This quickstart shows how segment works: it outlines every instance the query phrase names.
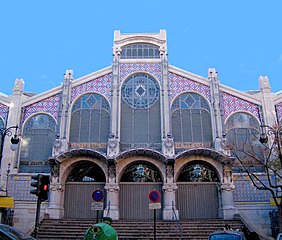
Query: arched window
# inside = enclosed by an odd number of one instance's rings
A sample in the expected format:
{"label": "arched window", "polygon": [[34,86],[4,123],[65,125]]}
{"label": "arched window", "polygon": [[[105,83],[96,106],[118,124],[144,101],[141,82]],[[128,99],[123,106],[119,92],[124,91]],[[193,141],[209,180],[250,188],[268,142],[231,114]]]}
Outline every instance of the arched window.
{"label": "arched window", "polygon": [[162,182],[161,174],[160,173],[158,169],[152,164],[146,162],[140,161],[139,161],[127,167],[123,174],[121,178],[121,182]]}
{"label": "arched window", "polygon": [[[0,116],[0,131],[4,129],[5,126],[4,121]],[[2,138],[0,136],[0,147],[2,143]]]}
{"label": "arched window", "polygon": [[79,161],[75,166],[75,167],[70,174],[67,179],[67,182],[106,182],[105,174],[104,173],[102,169],[96,164],[89,161]]}
{"label": "arched window", "polygon": [[161,146],[161,129],[160,106],[160,93],[159,86],[156,80],[148,74],[142,73],[138,73],[129,77],[123,84],[121,92],[122,97],[121,110],[121,145],[122,151],[132,147],[149,147],[159,150]]}
{"label": "arched window", "polygon": [[181,171],[177,181],[180,182],[219,182],[218,174],[213,166],[207,163],[206,163],[199,161],[193,161],[186,165],[185,165]]}
{"label": "arched window", "polygon": [[143,44],[139,43],[141,44],[131,44],[127,45],[122,48],[121,57],[123,59],[139,59],[156,58],[160,58],[159,47],[151,44]]}
{"label": "arched window", "polygon": [[207,101],[203,97],[198,94],[194,93],[186,93],[181,95],[175,99],[172,105],[172,135],[174,138],[176,144],[176,148],[186,148],[195,144],[203,146],[210,146],[212,142],[212,134],[211,117],[209,105]]}
{"label": "arched window", "polygon": [[48,160],[52,153],[53,144],[56,137],[56,132],[57,126],[55,120],[50,116],[46,114],[39,114],[32,117],[28,120],[24,126],[22,139],[21,141],[20,164],[20,172],[27,172],[25,173],[38,172],[45,173],[50,172],[50,168]]}
{"label": "arched window", "polygon": [[[110,126],[110,107],[107,101],[103,96],[93,93],[89,93],[79,98],[74,104],[72,110],[71,122],[70,133],[70,140],[71,144],[80,143],[78,144],[89,143],[97,143],[97,148],[106,148],[106,144],[109,136]],[[91,145],[87,146],[91,148]]]}
{"label": "arched window", "polygon": [[[260,164],[254,159],[263,159],[263,154],[260,141],[259,143],[260,131],[260,127],[259,123],[256,118],[251,115],[247,113],[242,112],[238,112],[231,115],[228,119],[225,126],[226,130],[227,141],[230,149],[231,149],[231,153],[237,160],[235,166],[234,171],[240,171],[240,165],[238,159],[239,159],[247,166],[254,166],[252,171],[259,171],[263,170],[258,166]],[[256,156],[254,158],[250,156]]]}

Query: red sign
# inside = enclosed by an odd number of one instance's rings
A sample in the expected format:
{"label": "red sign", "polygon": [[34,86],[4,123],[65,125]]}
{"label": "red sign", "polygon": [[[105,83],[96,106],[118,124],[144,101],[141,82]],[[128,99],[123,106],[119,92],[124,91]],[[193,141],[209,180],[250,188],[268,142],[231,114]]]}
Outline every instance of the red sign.
{"label": "red sign", "polygon": [[161,198],[161,195],[159,191],[157,190],[152,190],[149,194],[149,200],[154,203],[159,202]]}

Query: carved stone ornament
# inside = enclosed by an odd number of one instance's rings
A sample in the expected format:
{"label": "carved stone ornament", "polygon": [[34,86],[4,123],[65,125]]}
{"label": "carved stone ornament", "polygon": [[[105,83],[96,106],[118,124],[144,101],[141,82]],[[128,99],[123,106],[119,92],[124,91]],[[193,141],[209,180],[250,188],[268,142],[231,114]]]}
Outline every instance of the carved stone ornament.
{"label": "carved stone ornament", "polygon": [[167,165],[166,170],[167,178],[171,179],[172,177],[173,179],[173,170],[174,172],[173,167],[172,165]]}
{"label": "carved stone ornament", "polygon": [[117,144],[117,140],[115,139],[110,139],[108,142],[109,148],[112,149],[116,148]]}
{"label": "carved stone ornament", "polygon": [[56,139],[54,142],[54,147],[57,149],[61,147],[62,145],[62,141],[60,139]]}
{"label": "carved stone ornament", "polygon": [[173,139],[169,138],[167,138],[164,143],[166,144],[164,145],[168,148],[169,148],[173,147],[174,143],[173,144]]}
{"label": "carved stone ornament", "polygon": [[171,183],[167,184],[164,184],[163,189],[165,192],[175,192],[173,191],[177,190],[178,187],[177,186],[175,183]]}
{"label": "carved stone ornament", "polygon": [[120,188],[119,187],[117,183],[108,183],[106,184],[104,189],[108,191],[106,192],[118,192]]}

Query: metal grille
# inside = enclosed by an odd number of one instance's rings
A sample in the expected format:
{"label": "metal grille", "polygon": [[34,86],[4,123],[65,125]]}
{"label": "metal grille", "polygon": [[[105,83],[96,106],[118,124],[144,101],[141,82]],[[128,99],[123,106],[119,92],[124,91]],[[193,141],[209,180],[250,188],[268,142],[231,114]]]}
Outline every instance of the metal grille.
{"label": "metal grille", "polygon": [[20,172],[25,172],[29,173],[34,172],[50,172],[50,168],[48,164],[48,159],[52,154],[52,150],[54,141],[56,137],[56,123],[54,119],[50,116],[45,114],[39,114],[29,119],[25,126],[23,131],[23,135],[21,143],[20,166]]}
{"label": "metal grille", "polygon": [[177,191],[177,207],[179,211],[179,215],[180,219],[196,219],[219,218],[219,211],[217,183],[212,183],[209,182],[205,183],[177,183],[178,188]]}
{"label": "metal grille", "polygon": [[127,147],[130,147],[136,144],[141,147],[144,146],[150,147],[150,145],[160,147],[161,137],[161,132],[160,111],[159,104],[149,109],[135,109],[131,108],[124,103],[122,103],[121,129],[121,143],[124,148],[126,148],[121,150],[126,150]]}
{"label": "metal grille", "polygon": [[[120,183],[120,218],[127,220],[152,220],[154,217],[154,211],[149,209],[149,201],[148,196],[151,190],[155,189],[162,193],[162,183],[126,183],[122,182],[124,183]],[[162,213],[161,209],[156,211],[157,219],[161,219]]]}
{"label": "metal grille", "polygon": [[[95,183],[91,182],[91,183],[86,182],[82,183],[75,183],[67,182],[65,186],[65,217],[68,218],[92,219],[97,219],[97,211],[95,210],[91,210],[91,203],[95,201],[93,199],[92,196],[93,192],[98,189],[103,190],[104,190],[105,183]],[[102,212],[100,210],[99,213],[99,217],[102,216]],[[104,195],[105,197],[105,193],[104,191]],[[104,202],[104,206],[106,206],[105,204]]]}
{"label": "metal grille", "polygon": [[74,105],[72,111],[71,125],[70,132],[70,142],[73,143],[106,143],[108,139],[110,130],[110,120],[109,105],[107,101],[101,96],[97,94],[86,94],[77,100]]}
{"label": "metal grille", "polygon": [[212,142],[212,130],[210,114],[206,110],[196,109],[178,109],[173,112],[172,117],[172,132],[175,142]]}
{"label": "metal grille", "polygon": [[159,47],[151,44],[131,44],[122,48],[121,58],[124,59],[133,59],[156,58],[160,58],[160,56]]}

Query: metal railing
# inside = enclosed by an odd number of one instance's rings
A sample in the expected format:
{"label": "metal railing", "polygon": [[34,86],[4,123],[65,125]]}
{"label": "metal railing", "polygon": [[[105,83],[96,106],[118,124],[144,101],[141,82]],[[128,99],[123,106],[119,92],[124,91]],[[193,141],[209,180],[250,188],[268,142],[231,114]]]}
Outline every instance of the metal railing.
{"label": "metal railing", "polygon": [[107,208],[107,212],[106,217],[109,217],[110,209],[110,201],[108,201]]}
{"label": "metal railing", "polygon": [[183,234],[182,229],[182,225],[178,217],[177,216],[174,205],[174,203],[172,200],[172,206],[173,214],[175,218],[175,220],[178,226],[180,235],[180,239],[182,239]]}

